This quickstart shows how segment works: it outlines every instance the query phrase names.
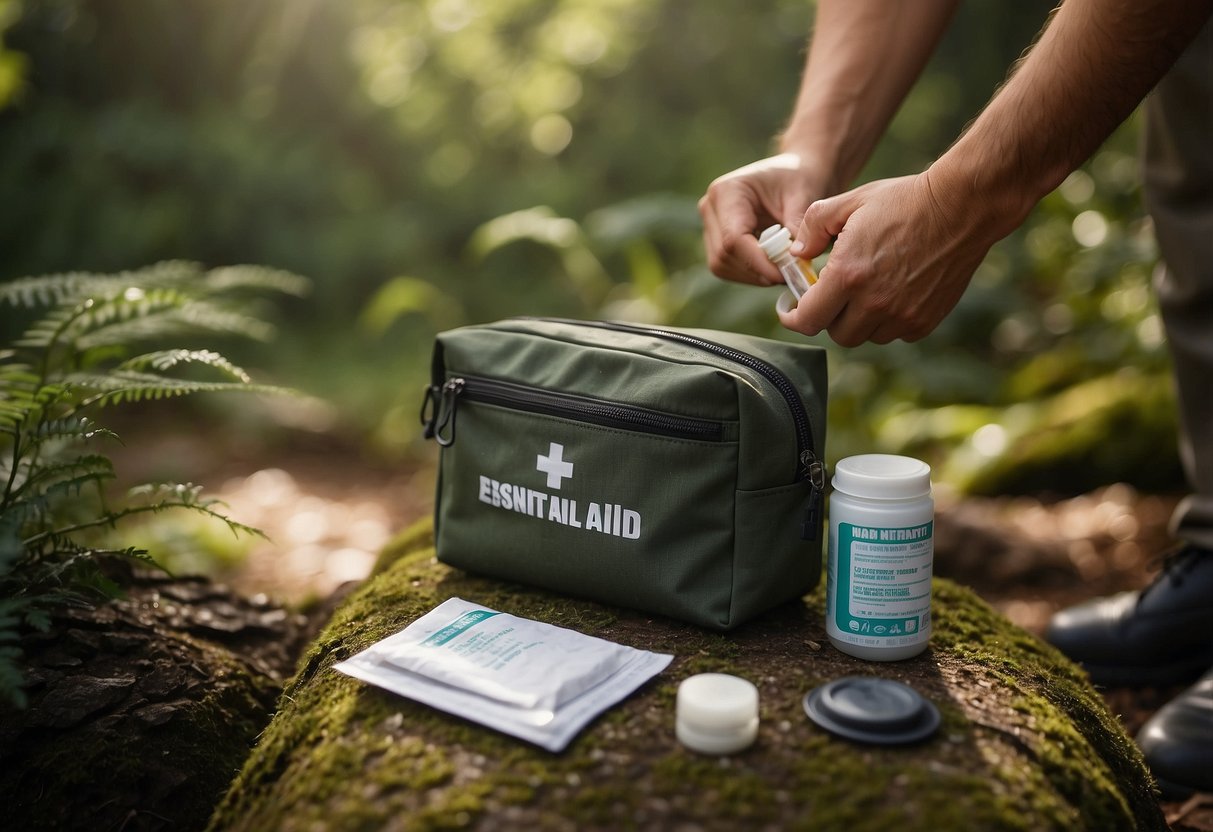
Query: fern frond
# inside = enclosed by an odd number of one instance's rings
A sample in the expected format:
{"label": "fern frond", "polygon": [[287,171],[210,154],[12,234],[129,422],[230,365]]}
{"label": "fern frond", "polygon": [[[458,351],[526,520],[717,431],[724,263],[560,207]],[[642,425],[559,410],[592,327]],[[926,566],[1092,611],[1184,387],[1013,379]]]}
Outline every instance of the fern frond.
{"label": "fern frond", "polygon": [[[31,530],[41,528],[55,519],[57,507],[66,495],[77,494],[89,482],[99,483],[112,478],[99,474],[87,475],[53,484],[41,493],[12,503],[6,508],[6,512],[26,524],[32,524]],[[31,534],[21,541],[21,547],[32,556],[54,536],[45,530]],[[98,522],[89,527],[98,527],[112,525],[106,515],[99,515]],[[56,543],[52,548],[56,551],[64,551],[62,545]]]}
{"label": "fern frond", "polygon": [[100,426],[94,421],[86,417],[68,417],[43,422],[34,433],[35,440],[42,441],[58,438],[68,438],[82,440],[89,440],[98,437],[117,439],[117,434]]}
{"label": "fern frond", "polygon": [[[187,484],[164,484],[139,487],[131,490],[130,496],[150,496],[159,498],[146,504],[126,506],[119,510],[107,512],[101,516],[60,528],[44,530],[21,541],[27,550],[42,546],[49,545],[60,554],[71,552],[86,554],[90,551],[75,543],[71,535],[83,530],[104,527],[116,527],[117,523],[129,517],[149,513],[160,513],[173,509],[186,509],[211,517],[224,523],[235,536],[243,534],[267,539],[265,534],[259,529],[234,521],[212,506],[224,505],[221,501],[210,499],[205,500],[199,499],[201,487]],[[67,564],[72,558],[58,562]]]}
{"label": "fern frond", "polygon": [[241,313],[207,301],[196,301],[181,311],[182,319],[199,331],[238,335],[260,341],[269,341],[275,333],[275,327],[267,322],[256,317]]}
{"label": "fern frond", "polygon": [[[9,389],[32,389],[37,387],[41,380],[40,376],[34,371],[33,367],[26,363],[9,363],[0,365],[0,398]],[[15,353],[10,353],[10,357],[15,357]]]}
{"label": "fern frond", "polygon": [[216,369],[230,378],[245,384],[251,383],[251,378],[244,370],[233,364],[217,352],[206,350],[173,349],[140,355],[123,362],[117,369],[121,371],[140,371],[148,367],[164,372],[180,364],[198,364]]}
{"label": "fern frond", "polygon": [[271,394],[282,394],[292,392],[276,386],[238,382],[185,380],[126,370],[116,371],[105,373],[74,373],[67,376],[64,381],[75,387],[95,391],[94,395],[83,402],[85,406],[93,404],[104,406],[124,402],[134,402],[171,398],[203,392],[238,391]]}
{"label": "fern frond", "polygon": [[45,350],[59,343],[75,344],[87,333],[121,322],[149,317],[157,313],[180,308],[189,302],[190,297],[177,289],[169,288],[157,288],[149,290],[127,286],[120,286],[93,294],[75,303],[57,307],[38,321],[34,322],[15,343],[19,347]]}
{"label": "fern frond", "polygon": [[19,308],[30,308],[73,303],[92,296],[112,296],[132,287],[156,287],[187,286],[201,277],[204,271],[199,264],[187,261],[165,261],[142,269],[111,274],[75,272],[43,276],[18,278],[0,285],[0,304],[7,303]]}
{"label": "fern frond", "polygon": [[14,510],[18,510],[23,501],[31,501],[37,498],[54,501],[58,497],[78,496],[84,484],[97,483],[114,478],[114,468],[109,458],[99,454],[90,454],[59,462],[41,463],[14,489],[13,494],[23,498],[12,503]]}
{"label": "fern frond", "polygon": [[74,272],[61,274],[33,277],[21,277],[0,285],[0,303],[7,303],[19,308],[29,308],[59,304],[87,293],[87,287],[107,284],[115,277],[111,275],[106,276],[83,272]]}
{"label": "fern frond", "polygon": [[137,507],[138,511],[151,511],[155,513],[174,508],[186,508],[206,515],[221,521],[237,536],[243,534],[268,539],[262,530],[232,520],[214,507],[226,507],[226,503],[215,498],[201,498],[202,487],[187,483],[157,483],[138,486],[128,490],[128,499],[145,498],[153,501]]}
{"label": "fern frond", "polygon": [[194,299],[180,306],[157,310],[141,317],[116,321],[79,337],[74,341],[77,349],[88,350],[109,346],[123,345],[181,335],[202,334],[236,335],[266,342],[274,335],[274,327],[261,319],[205,301]]}
{"label": "fern frond", "polygon": [[11,432],[24,426],[36,424],[57,405],[71,399],[71,392],[66,386],[59,384],[40,385],[31,389],[16,387],[0,390],[0,430]]}
{"label": "fern frond", "polygon": [[204,285],[208,293],[225,293],[238,289],[243,290],[274,291],[298,297],[306,296],[310,290],[310,281],[292,273],[267,267],[244,265],[215,268],[207,273],[204,280]]}
{"label": "fern frond", "polygon": [[[199,504],[203,487],[192,483],[145,483],[129,489],[127,493],[128,498],[153,498],[170,499],[185,507]],[[209,504],[221,503],[221,501],[211,500]]]}

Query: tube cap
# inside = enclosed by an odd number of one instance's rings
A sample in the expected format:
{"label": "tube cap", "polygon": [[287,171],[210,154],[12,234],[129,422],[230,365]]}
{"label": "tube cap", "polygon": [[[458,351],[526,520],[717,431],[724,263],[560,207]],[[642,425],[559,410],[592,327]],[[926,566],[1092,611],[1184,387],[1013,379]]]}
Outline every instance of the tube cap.
{"label": "tube cap", "polygon": [[765,229],[758,239],[759,246],[770,259],[774,259],[791,246],[791,235],[789,230],[782,225],[776,224]]}
{"label": "tube cap", "polygon": [[804,709],[812,721],[829,732],[849,740],[877,744],[908,744],[928,738],[938,727],[942,718],[937,708],[908,685],[886,678],[853,676],[840,678],[813,690],[804,697]]}
{"label": "tube cap", "polygon": [[695,751],[707,754],[728,754],[738,752],[749,746],[757,736],[758,724],[758,690],[751,682],[736,676],[717,673],[706,673],[687,678],[679,685],[676,704],[676,736],[682,744]]}

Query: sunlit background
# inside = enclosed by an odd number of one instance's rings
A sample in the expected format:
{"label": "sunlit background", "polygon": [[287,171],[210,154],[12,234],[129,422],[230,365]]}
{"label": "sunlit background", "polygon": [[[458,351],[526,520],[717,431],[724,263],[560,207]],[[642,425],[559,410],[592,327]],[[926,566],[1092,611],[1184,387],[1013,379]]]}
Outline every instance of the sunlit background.
{"label": "sunlit background", "polygon": [[[271,265],[309,277],[312,295],[277,308],[277,337],[239,358],[261,378],[300,389],[312,398],[268,404],[239,401],[197,405],[162,430],[258,460],[262,498],[298,503],[293,481],[272,462],[297,448],[284,435],[334,453],[333,480],[354,487],[358,465],[373,460],[383,488],[396,470],[421,495],[430,455],[419,446],[417,412],[433,334],[445,328],[520,314],[610,318],[731,329],[786,339],[772,312],[777,291],[725,285],[706,272],[695,203],[713,177],[767,154],[794,97],[813,9],[805,0],[705,3],[682,0],[0,0],[0,279],[75,270],[112,272],[170,259]],[[925,342],[831,351],[830,459],[875,450],[915,454],[932,462],[939,480],[961,493],[1070,495],[1118,481],[1151,491],[1175,490],[1180,482],[1167,354],[1149,284],[1156,257],[1151,227],[1139,202],[1135,118],[1039,206],[1027,225],[993,250],[955,313]],[[976,113],[1038,29],[1051,2],[964,3],[947,38],[861,179],[920,171]],[[332,580],[360,569],[401,517],[372,508],[338,521],[318,503],[293,528],[305,557],[345,550]],[[181,436],[145,467],[182,469],[191,457]],[[335,541],[326,535],[336,526],[362,530]]]}

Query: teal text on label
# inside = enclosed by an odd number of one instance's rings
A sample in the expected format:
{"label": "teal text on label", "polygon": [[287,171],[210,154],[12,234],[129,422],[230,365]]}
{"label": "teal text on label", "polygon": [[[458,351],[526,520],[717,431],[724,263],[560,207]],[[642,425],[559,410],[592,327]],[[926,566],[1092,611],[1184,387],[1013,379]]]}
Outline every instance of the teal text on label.
{"label": "teal text on label", "polygon": [[[901,528],[870,527],[839,523],[837,541],[834,614],[835,624],[840,631],[863,637],[900,638],[915,636],[929,624],[933,522]],[[853,550],[856,544],[873,554],[890,558],[889,564],[858,566],[854,564]],[[879,607],[885,602],[895,602],[902,608],[884,616],[852,614],[866,603]]]}
{"label": "teal text on label", "polygon": [[474,610],[466,613],[450,624],[440,629],[424,640],[421,645],[435,647],[443,645],[459,635],[467,629],[484,620],[499,613],[486,610]]}

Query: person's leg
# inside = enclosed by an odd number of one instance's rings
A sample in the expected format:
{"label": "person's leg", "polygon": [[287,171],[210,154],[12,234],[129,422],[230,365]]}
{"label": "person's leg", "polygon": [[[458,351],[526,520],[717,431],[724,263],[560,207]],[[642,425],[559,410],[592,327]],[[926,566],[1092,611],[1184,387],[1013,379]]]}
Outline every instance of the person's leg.
{"label": "person's leg", "polygon": [[[1173,359],[1180,420],[1180,451],[1192,491],[1173,516],[1172,531],[1184,546],[1147,589],[1096,600],[1059,612],[1050,623],[1046,638],[1085,666],[1096,684],[1158,685],[1189,681],[1213,666],[1213,24],[1211,20],[1147,101],[1144,167],[1146,202],[1154,222],[1165,266],[1155,275],[1159,304]],[[1170,797],[1213,784],[1213,675],[1210,671],[1203,680],[1157,713],[1137,736],[1146,760]]]}
{"label": "person's leg", "polygon": [[1147,122],[1144,147],[1145,202],[1154,222],[1164,264],[1155,276],[1158,300],[1173,359],[1180,418],[1180,452],[1193,492],[1180,506],[1172,520],[1175,537],[1213,550],[1213,23],[1209,23],[1146,102]]}
{"label": "person's leg", "polygon": [[1173,519],[1173,532],[1186,546],[1147,590],[1089,602],[1057,613],[1050,624],[1046,637],[1071,657],[1085,665],[1096,683],[1118,685],[1175,684],[1193,680],[1213,664],[1213,24],[1211,20],[1146,102],[1147,125],[1144,146],[1144,173],[1147,206],[1153,217],[1165,266],[1157,281],[1160,308],[1173,357],[1180,414],[1180,449],[1193,492],[1179,507]]}

